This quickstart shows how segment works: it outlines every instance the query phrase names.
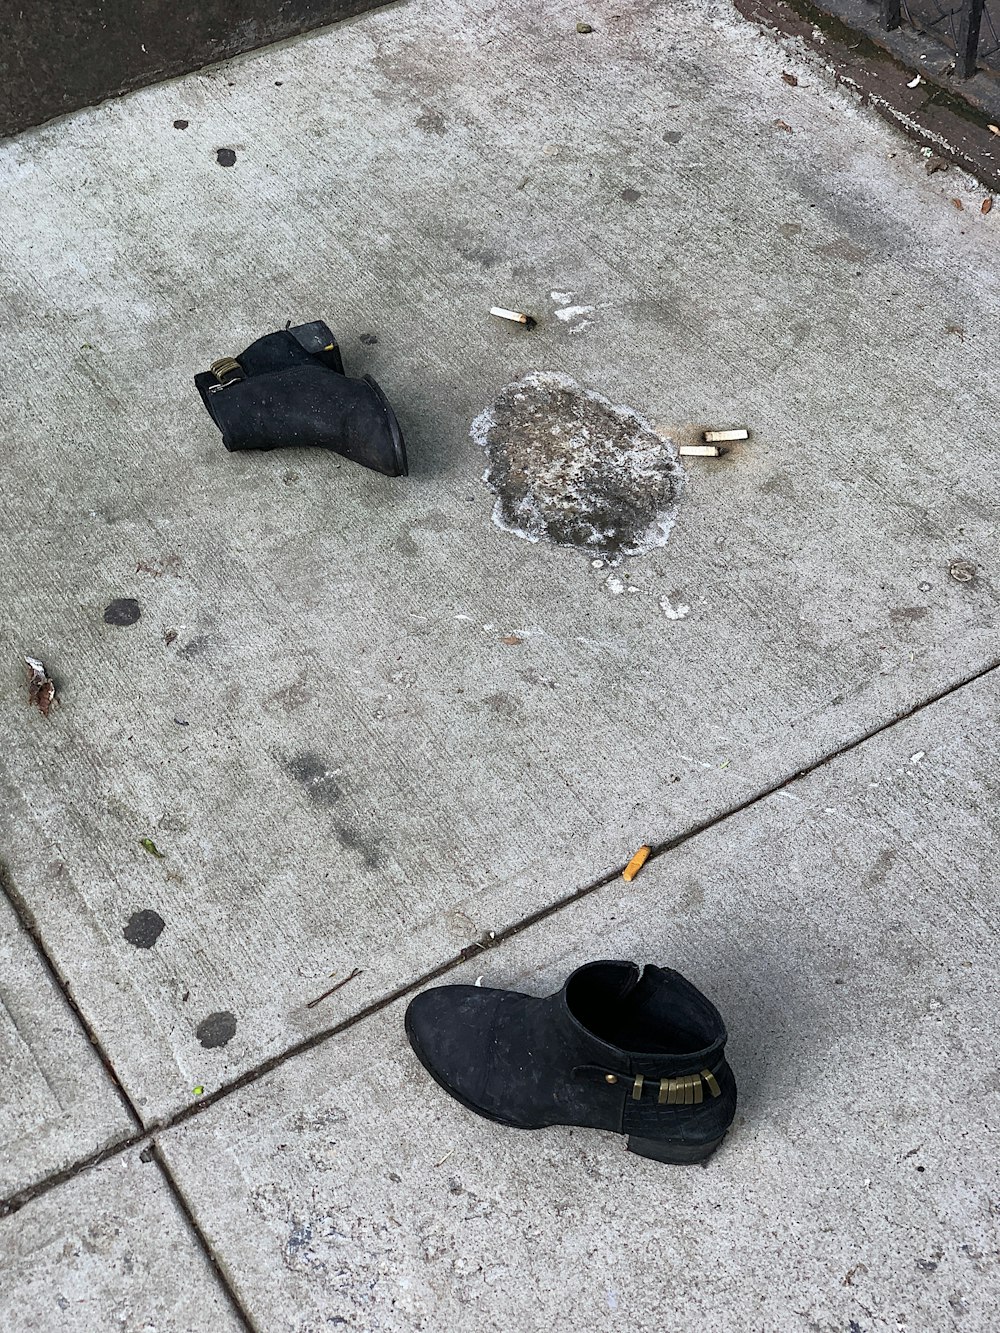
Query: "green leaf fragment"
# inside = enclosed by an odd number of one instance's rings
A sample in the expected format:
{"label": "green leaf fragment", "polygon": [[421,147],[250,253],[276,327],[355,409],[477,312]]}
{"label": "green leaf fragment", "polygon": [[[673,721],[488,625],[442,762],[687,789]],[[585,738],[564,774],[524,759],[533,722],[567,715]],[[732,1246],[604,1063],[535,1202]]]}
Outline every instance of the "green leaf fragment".
{"label": "green leaf fragment", "polygon": [[204,1087],[201,1085],[196,1085],[192,1090],[193,1095],[199,1097],[204,1094]]}
{"label": "green leaf fragment", "polygon": [[139,840],[139,845],[149,854],[159,859],[164,859],[166,854],[160,851],[150,837],[145,837]]}

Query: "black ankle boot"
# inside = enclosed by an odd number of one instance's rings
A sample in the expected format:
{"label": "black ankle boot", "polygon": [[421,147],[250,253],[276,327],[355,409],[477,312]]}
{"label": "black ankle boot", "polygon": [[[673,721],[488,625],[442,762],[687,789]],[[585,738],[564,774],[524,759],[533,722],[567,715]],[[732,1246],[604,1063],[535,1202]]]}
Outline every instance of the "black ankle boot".
{"label": "black ankle boot", "polygon": [[489,1119],[512,1127],[537,1128],[558,1124],[577,1125],[624,1133],[629,1151],[667,1163],[693,1163],[705,1159],[719,1146],[735,1115],[736,1082],[724,1056],[727,1033],[717,1009],[677,972],[648,965],[642,973],[635,963],[604,961],[587,964],[574,972],[559,992],[543,999],[512,992],[461,985],[432,988],[415,997],[406,1011],[406,1031],[415,1053],[433,1078],[465,1107]]}
{"label": "black ankle boot", "polygon": [[281,447],[316,447],[329,449],[357,463],[393,477],[407,474],[406,450],[399,424],[380,387],[370,376],[355,380],[346,376],[336,339],[324,321],[316,321],[261,337],[236,358],[222,358],[194,378],[204,404],[221,432],[227,450],[269,450]]}

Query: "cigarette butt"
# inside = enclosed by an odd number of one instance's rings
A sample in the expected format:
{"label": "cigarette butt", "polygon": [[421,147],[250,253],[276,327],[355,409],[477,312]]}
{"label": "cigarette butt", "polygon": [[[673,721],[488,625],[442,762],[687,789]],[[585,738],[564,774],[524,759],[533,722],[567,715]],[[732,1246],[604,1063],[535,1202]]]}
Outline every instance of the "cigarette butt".
{"label": "cigarette butt", "polygon": [[718,457],[722,455],[724,451],[719,447],[715,445],[682,445],[679,449],[680,455],[708,457]]}
{"label": "cigarette butt", "polygon": [[490,309],[490,314],[495,317],[504,319],[530,327],[535,323],[534,319],[528,314],[498,307],[494,307]]}
{"label": "cigarette butt", "polygon": [[748,429],[736,429],[734,430],[710,431],[706,430],[703,434],[703,438],[706,443],[720,443],[747,440],[750,437]]}
{"label": "cigarette butt", "polygon": [[649,857],[651,853],[651,847],[647,845],[643,845],[638,849],[622,872],[622,877],[625,881],[630,882],[634,879]]}

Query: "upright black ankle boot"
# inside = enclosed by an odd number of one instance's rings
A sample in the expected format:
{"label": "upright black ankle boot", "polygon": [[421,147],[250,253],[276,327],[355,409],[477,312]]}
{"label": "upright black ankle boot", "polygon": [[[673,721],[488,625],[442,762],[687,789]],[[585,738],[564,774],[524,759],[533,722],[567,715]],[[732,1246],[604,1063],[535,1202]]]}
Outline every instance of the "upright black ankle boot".
{"label": "upright black ankle boot", "polygon": [[643,972],[632,962],[600,961],[578,968],[555,995],[538,999],[514,992],[458,984],[430,989],[415,997],[406,1011],[406,1031],[414,1051],[432,1077],[467,1109],[510,1127],[539,1128],[560,1123],[625,1133],[629,1151],[667,1163],[682,1164],[703,1161],[720,1145],[735,1115],[736,1082],[724,1056],[727,1033],[716,1007],[678,972],[648,965]]}
{"label": "upright black ankle boot", "polygon": [[356,380],[346,376],[336,338],[322,320],[262,336],[236,358],[226,357],[214,362],[210,370],[196,375],[195,382],[205,406],[222,433],[224,445],[231,451],[268,450],[283,447],[316,447],[331,450],[359,464],[391,476],[406,475],[408,469],[404,442],[399,424],[379,385],[369,376]]}

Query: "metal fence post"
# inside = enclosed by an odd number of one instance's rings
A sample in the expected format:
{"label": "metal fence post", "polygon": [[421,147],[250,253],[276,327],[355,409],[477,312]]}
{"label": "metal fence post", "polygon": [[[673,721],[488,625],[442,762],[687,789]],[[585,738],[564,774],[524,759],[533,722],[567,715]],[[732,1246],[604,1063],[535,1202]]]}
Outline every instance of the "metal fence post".
{"label": "metal fence post", "polygon": [[901,22],[901,0],[880,0],[879,24],[885,31],[890,31],[899,27]]}
{"label": "metal fence post", "polygon": [[980,29],[984,5],[984,0],[965,0],[960,18],[956,46],[956,76],[961,79],[966,79],[972,76],[977,70]]}

